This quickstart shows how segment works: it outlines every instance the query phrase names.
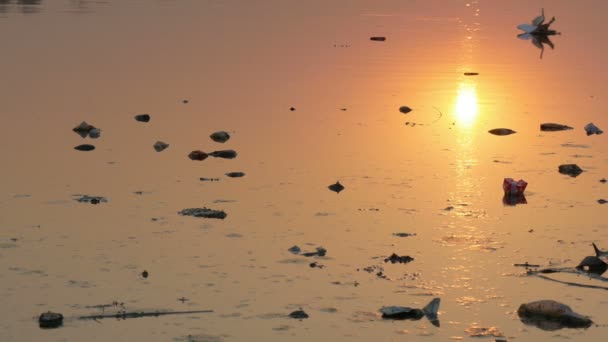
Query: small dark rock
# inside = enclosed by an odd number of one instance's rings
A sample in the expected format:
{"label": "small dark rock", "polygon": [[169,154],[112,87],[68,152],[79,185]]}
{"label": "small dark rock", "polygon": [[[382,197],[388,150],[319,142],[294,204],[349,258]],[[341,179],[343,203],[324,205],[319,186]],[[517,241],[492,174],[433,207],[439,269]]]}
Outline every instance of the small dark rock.
{"label": "small dark rock", "polygon": [[576,177],[582,173],[583,171],[578,165],[574,164],[562,164],[564,165],[560,165],[558,169],[559,173],[571,176],[572,177]]}
{"label": "small dark rock", "polygon": [[208,156],[208,154],[202,151],[198,150],[194,151],[193,151],[187,156],[192,160],[201,161],[205,160]]}
{"label": "small dark rock", "polygon": [[328,186],[328,189],[337,193],[338,193],[345,189],[345,187],[339,183],[339,181],[335,182],[337,183]]}
{"label": "small dark rock", "polygon": [[95,149],[95,147],[94,145],[86,144],[82,144],[75,147],[74,148],[75,150],[82,151],[91,151]]}
{"label": "small dark rock", "polygon": [[40,328],[56,328],[61,326],[63,322],[63,315],[59,313],[56,313],[49,311],[45,313],[42,313],[39,317],[39,324]]}
{"label": "small dark rock", "polygon": [[210,137],[213,141],[220,143],[224,143],[230,139],[230,134],[224,131],[219,131],[211,134]]}
{"label": "small dark rock", "polygon": [[140,115],[135,115],[135,120],[141,122],[149,122],[151,118],[149,114],[138,114]]}
{"label": "small dark rock", "polygon": [[184,104],[188,104],[189,102],[189,100],[185,99],[181,102]]}
{"label": "small dark rock", "polygon": [[231,159],[236,158],[237,154],[237,152],[233,150],[219,150],[221,151],[216,151],[209,153],[209,157],[210,156],[218,158]]}
{"label": "small dark rock", "polygon": [[229,177],[234,178],[244,177],[245,175],[245,173],[241,172],[229,172],[225,174],[225,175]]}
{"label": "small dark rock", "polygon": [[410,107],[406,106],[401,106],[399,109],[400,112],[404,114],[406,114],[412,111],[412,109]]}
{"label": "small dark rock", "polygon": [[394,264],[397,263],[408,263],[415,260],[413,258],[409,256],[400,256],[394,253],[392,255],[385,259],[384,260],[385,263],[390,262]]}
{"label": "small dark rock", "polygon": [[305,319],[309,318],[309,315],[301,309],[292,312],[288,315],[290,318],[297,319]]}

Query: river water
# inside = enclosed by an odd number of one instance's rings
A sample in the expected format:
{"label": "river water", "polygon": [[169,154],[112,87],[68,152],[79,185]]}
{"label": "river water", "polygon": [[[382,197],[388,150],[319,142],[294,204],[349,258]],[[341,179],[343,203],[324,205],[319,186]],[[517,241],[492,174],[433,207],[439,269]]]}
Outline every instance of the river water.
{"label": "river water", "polygon": [[[527,262],[545,267],[574,267],[586,256],[594,254],[591,242],[608,249],[607,208],[596,201],[608,197],[606,135],[587,136],[582,127],[591,122],[608,129],[605,110],[608,99],[604,16],[608,8],[606,1],[458,1],[132,0],[128,1],[0,0],[0,41],[3,47],[0,92],[2,176],[0,180],[0,339],[4,341],[158,341],[467,340],[478,333],[492,339],[543,341],[558,339],[604,341],[607,333],[605,289],[574,286],[526,275],[526,269],[512,265]],[[522,323],[516,313],[520,304],[541,299],[556,299],[596,322],[590,328],[547,331]],[[434,297],[441,297],[440,328],[426,320],[382,321],[378,311],[382,306],[397,305],[421,308]],[[543,50],[518,37],[517,24],[529,23],[543,8],[559,32]],[[208,313],[125,319],[79,320],[79,316],[119,312],[213,310]],[[504,177],[527,180],[526,204],[504,205],[502,185]],[[180,209],[206,207],[227,212],[224,220],[178,216]],[[189,160],[190,151],[237,150],[236,159]],[[63,327],[40,330],[37,315],[50,310],[65,315]],[[555,280],[608,287],[601,279],[562,273],[546,275]],[[84,120],[102,130],[100,139],[84,139],[70,130]],[[576,178],[557,173],[560,164],[577,164],[585,171]],[[540,132],[540,123],[557,122],[575,128],[564,132]],[[296,244],[304,253],[326,248],[324,257],[307,257],[287,251]],[[405,265],[383,262],[391,253],[415,258]],[[223,144],[210,140],[210,133],[227,130],[232,138]],[[108,199],[96,205],[74,200],[84,194]],[[487,130],[504,127],[518,132],[507,136],[490,135]],[[311,316],[297,321],[286,316],[300,307]],[[83,152],[72,148],[83,143],[96,145],[95,151]],[[338,194],[326,188],[338,180],[346,188]],[[160,153],[152,148],[158,139],[171,145]],[[146,112],[152,119],[146,124],[133,117]],[[242,178],[225,177],[226,172],[245,172]],[[386,41],[370,41],[371,36],[386,36]],[[413,109],[402,115],[400,106]]]}

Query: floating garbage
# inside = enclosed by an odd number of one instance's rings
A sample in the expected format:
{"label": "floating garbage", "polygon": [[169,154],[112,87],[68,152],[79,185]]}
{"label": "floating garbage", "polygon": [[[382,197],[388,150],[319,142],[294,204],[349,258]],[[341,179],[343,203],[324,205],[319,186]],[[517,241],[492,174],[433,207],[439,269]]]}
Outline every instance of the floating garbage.
{"label": "floating garbage", "polygon": [[553,50],[554,45],[549,38],[549,36],[559,34],[557,31],[549,29],[549,26],[555,21],[555,17],[545,24],[544,9],[541,10],[541,15],[532,20],[532,24],[521,24],[516,27],[525,32],[518,35],[518,38],[526,40],[531,39],[533,45],[542,50],[541,51],[540,58],[542,59],[545,44],[550,46]]}
{"label": "floating garbage", "polygon": [[414,233],[396,232],[398,233],[394,233],[391,235],[398,237],[407,237],[416,236],[416,234]]}
{"label": "floating garbage", "polygon": [[224,143],[230,139],[230,134],[224,131],[219,131],[211,134],[210,137],[213,141],[220,143]]}
{"label": "floating garbage", "polygon": [[209,153],[209,156],[220,158],[228,159],[232,159],[236,157],[237,156],[237,152],[233,150],[219,150],[221,151],[216,151]]}
{"label": "floating garbage", "polygon": [[73,131],[80,135],[82,138],[86,138],[91,130],[95,129],[95,127],[91,125],[84,121],[80,123],[80,124],[73,128]]}
{"label": "floating garbage", "polygon": [[75,146],[74,149],[80,151],[91,151],[95,149],[95,147],[94,145],[86,144],[80,144],[82,145]]}
{"label": "floating garbage", "polygon": [[476,76],[480,74],[477,72],[464,72],[464,75],[467,76]]}
{"label": "floating garbage", "polygon": [[140,115],[135,115],[135,120],[141,122],[149,122],[151,118],[149,114],[138,114]]}
{"label": "floating garbage", "polygon": [[604,183],[608,182],[608,180],[607,180],[604,178],[603,178],[599,180],[599,182]]}
{"label": "floating garbage", "polygon": [[166,143],[161,141],[157,141],[153,146],[155,151],[158,152],[160,152],[164,150],[169,147],[169,144]]}
{"label": "floating garbage", "polygon": [[93,204],[106,203],[107,201],[108,200],[104,197],[100,196],[92,196],[84,195],[80,196],[78,195],[74,195],[76,196],[75,200],[81,203],[88,203]]}
{"label": "floating garbage", "polygon": [[410,107],[406,106],[401,106],[399,109],[400,112],[404,114],[406,114],[412,111],[412,109]]}
{"label": "floating garbage", "polygon": [[523,195],[524,192],[528,184],[527,182],[522,179],[518,180],[520,181],[515,181],[514,179],[510,178],[504,178],[503,183],[503,188],[505,195]]}
{"label": "floating garbage", "polygon": [[597,250],[596,251],[597,256],[587,256],[575,267],[577,270],[598,275],[602,274],[608,269],[608,265],[602,260],[598,257],[603,253]]}
{"label": "floating garbage", "polygon": [[608,200],[602,199],[600,199],[596,201],[600,204],[603,204],[608,203]]}
{"label": "floating garbage", "polygon": [[592,243],[592,245],[594,248],[595,253],[598,258],[601,257],[608,257],[608,252],[602,251],[594,244],[596,243]]}
{"label": "floating garbage", "polygon": [[95,139],[99,138],[101,134],[101,130],[98,128],[94,128],[89,131],[89,137],[93,139]]}
{"label": "floating garbage", "polygon": [[215,181],[219,181],[221,179],[217,178],[210,178],[202,177],[201,176],[200,181],[211,181],[211,182]]}
{"label": "floating garbage", "polygon": [[49,311],[45,313],[42,313],[39,317],[39,324],[40,328],[44,328],[47,329],[52,328],[56,328],[61,326],[63,322],[63,315],[59,313]]}
{"label": "floating garbage", "polygon": [[494,135],[503,136],[510,135],[515,133],[517,132],[507,128],[497,128],[495,129],[489,130],[488,132]]}
{"label": "floating garbage", "polygon": [[141,275],[142,275],[143,278],[148,278],[149,275],[148,271],[144,270]]}
{"label": "floating garbage", "polygon": [[584,127],[585,130],[588,137],[589,136],[595,134],[597,134],[598,135],[603,133],[604,132],[592,123],[590,123],[585,126]]}
{"label": "floating garbage", "polygon": [[540,126],[540,130],[543,131],[555,131],[572,130],[573,128],[569,126],[555,123],[542,123]]}
{"label": "floating garbage", "polygon": [[527,200],[524,194],[513,194],[515,195],[508,194],[505,193],[502,200],[504,206],[515,206],[519,204],[527,204]]}
{"label": "floating garbage", "polygon": [[294,107],[290,107],[289,109],[290,111],[294,111],[297,109]]}
{"label": "floating garbage", "polygon": [[197,151],[193,151],[187,156],[192,160],[201,161],[205,160],[208,156],[208,154],[199,150],[195,150]]}
{"label": "floating garbage", "polygon": [[373,41],[386,41],[386,37],[380,36],[373,36],[375,37],[370,37],[370,40]]}
{"label": "floating garbage", "polygon": [[328,189],[337,193],[338,193],[345,189],[345,187],[339,183],[339,181],[335,182],[337,183],[328,186]]}
{"label": "floating garbage", "polygon": [[400,256],[394,253],[392,255],[385,259],[384,260],[385,263],[390,262],[394,264],[397,263],[408,263],[415,260],[413,258],[409,256]]}
{"label": "floating garbage", "polygon": [[321,247],[317,247],[315,252],[308,252],[300,254],[306,257],[320,256],[322,257],[326,255],[327,251],[325,248]]}
{"label": "floating garbage", "polygon": [[292,312],[287,316],[294,319],[305,319],[309,318],[309,316],[306,312],[301,309]]}
{"label": "floating garbage", "polygon": [[223,211],[219,210],[215,210],[204,207],[202,208],[189,208],[181,210],[178,214],[185,216],[191,216],[203,218],[207,218],[224,219],[228,215]]}
{"label": "floating garbage", "polygon": [[517,312],[523,323],[536,326],[544,330],[555,330],[563,328],[587,328],[593,324],[590,318],[574,312],[569,306],[553,300],[540,300],[521,305]]}
{"label": "floating garbage", "polygon": [[576,177],[582,173],[583,171],[578,165],[574,164],[563,164],[558,167],[558,169],[559,173],[571,176],[572,177]]}
{"label": "floating garbage", "polygon": [[299,246],[295,245],[291,247],[287,250],[293,254],[297,254],[296,255],[300,253],[301,252],[301,248]]}
{"label": "floating garbage", "polygon": [[224,174],[229,177],[234,178],[244,177],[245,175],[245,173],[241,172],[229,172]]}
{"label": "floating garbage", "polygon": [[434,298],[422,309],[413,308],[400,306],[389,306],[383,307],[379,310],[382,314],[382,318],[386,319],[401,320],[418,320],[426,316],[429,320],[434,326],[439,327],[440,323],[437,316],[440,303],[440,298]]}

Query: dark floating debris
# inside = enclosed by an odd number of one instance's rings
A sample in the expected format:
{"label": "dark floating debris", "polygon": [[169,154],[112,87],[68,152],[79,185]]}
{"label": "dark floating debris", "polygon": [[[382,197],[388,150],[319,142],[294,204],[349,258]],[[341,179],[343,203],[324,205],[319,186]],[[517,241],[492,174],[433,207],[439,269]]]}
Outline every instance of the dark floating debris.
{"label": "dark floating debris", "polygon": [[232,159],[236,157],[237,156],[237,152],[233,150],[219,150],[221,151],[216,151],[209,153],[209,156],[215,157],[217,158]]}
{"label": "dark floating debris", "polygon": [[374,41],[382,41],[382,42],[386,41],[386,37],[380,36],[374,36],[369,38],[371,39],[369,40]]}
{"label": "dark floating debris", "polygon": [[229,172],[225,174],[225,175],[229,177],[234,178],[244,177],[245,175],[245,173],[241,172]]}
{"label": "dark floating debris", "polygon": [[196,217],[207,218],[224,219],[227,215],[224,211],[219,210],[215,210],[204,207],[202,208],[189,208],[181,210],[178,214],[185,216],[192,216]]}
{"label": "dark floating debris", "polygon": [[230,139],[230,134],[224,131],[219,131],[211,134],[210,137],[213,141],[220,143],[224,143]]}
{"label": "dark floating debris", "polygon": [[590,123],[585,126],[584,127],[585,130],[588,137],[589,136],[595,134],[597,134],[598,135],[603,133],[604,132],[592,123]]}
{"label": "dark floating debris", "polygon": [[504,206],[515,206],[519,204],[527,204],[527,200],[524,194],[513,194],[515,195],[507,194],[505,193],[502,200]]}
{"label": "dark floating debris", "polygon": [[165,311],[143,312],[144,311],[131,312],[121,311],[116,313],[95,315],[85,316],[80,316],[79,319],[84,320],[97,320],[110,318],[115,319],[124,320],[134,318],[151,317],[155,317],[169,315],[189,314],[208,313],[212,313],[214,310],[194,310],[190,311]]}
{"label": "dark floating debris", "polygon": [[533,268],[538,268],[541,266],[539,265],[533,264],[529,264],[526,260],[526,262],[522,264],[514,264],[512,265],[518,267]]}
{"label": "dark floating debris", "polygon": [[202,177],[201,176],[200,181],[211,181],[211,182],[215,181],[219,181],[221,179],[217,178],[208,178]]}
{"label": "dark floating debris", "polygon": [[404,114],[406,114],[412,111],[412,109],[410,107],[406,106],[401,106],[399,109],[400,112]]}
{"label": "dark floating debris", "polygon": [[287,316],[294,319],[298,319],[300,320],[309,318],[309,316],[306,312],[301,309],[292,312]]}
{"label": "dark floating debris", "polygon": [[494,135],[503,136],[510,135],[515,133],[517,132],[507,128],[497,128],[495,129],[489,130],[488,132]]}
{"label": "dark floating debris", "polygon": [[184,104],[188,104],[189,102],[189,100],[187,99],[185,99],[181,102]]}
{"label": "dark floating debris", "polygon": [[188,156],[191,160],[201,161],[205,160],[208,156],[208,154],[204,152],[199,150],[194,150],[196,151],[192,151]]}
{"label": "dark floating debris", "polygon": [[93,196],[83,195],[74,199],[77,201],[83,203],[97,204],[102,203],[106,203],[107,201],[108,200],[104,197],[100,196]]}
{"label": "dark floating debris", "polygon": [[390,262],[394,264],[397,263],[408,263],[415,260],[413,258],[409,256],[400,256],[394,253],[392,255],[385,259],[384,260],[385,263]]}
{"label": "dark floating debris", "polygon": [[169,144],[166,143],[161,141],[157,141],[153,146],[156,152],[160,152],[164,150],[169,147]]}
{"label": "dark floating debris", "polygon": [[149,274],[148,271],[144,270],[141,275],[143,278],[148,278]]}
{"label": "dark floating debris", "polygon": [[521,179],[518,181],[513,180],[515,179],[509,178],[504,178],[503,181],[503,190],[505,194],[505,195],[509,195],[513,196],[514,195],[523,195],[524,192],[528,184],[525,180]]}
{"label": "dark floating debris", "polygon": [[151,118],[149,114],[138,114],[140,115],[135,115],[135,120],[141,122],[149,122]]}
{"label": "dark floating debris", "polygon": [[94,145],[86,144],[80,144],[82,145],[75,146],[74,149],[80,151],[91,151],[95,149],[95,147]]}
{"label": "dark floating debris", "polygon": [[600,204],[603,204],[608,203],[608,200],[602,199],[600,199],[596,201]]}
{"label": "dark floating debris", "polygon": [[291,247],[287,250],[293,254],[297,254],[296,255],[300,253],[301,252],[301,248],[299,246],[295,245]]}
{"label": "dark floating debris", "polygon": [[604,183],[608,182],[607,181],[605,178],[601,178],[603,179],[599,180],[599,182]]}
{"label": "dark floating debris", "polygon": [[400,237],[404,237],[417,236],[415,235],[417,234],[413,233],[398,232],[396,233],[391,234],[394,236]]}
{"label": "dark floating debris", "polygon": [[578,165],[574,164],[562,164],[564,165],[560,165],[558,169],[559,173],[571,176],[572,177],[576,177],[580,175],[583,171]]}
{"label": "dark floating debris", "polygon": [[440,298],[434,298],[422,309],[418,309],[414,308],[398,306],[389,306],[383,307],[379,310],[382,314],[382,318],[386,319],[401,320],[418,320],[426,316],[429,320],[434,326],[439,327],[440,323],[437,316],[440,303]]}
{"label": "dark floating debris", "polygon": [[297,109],[294,107],[290,107],[289,109],[290,111],[294,111]]}
{"label": "dark floating debris", "polygon": [[601,251],[595,244],[596,243],[592,243],[592,245],[596,254],[597,257],[608,257],[608,252]]}
{"label": "dark floating debris", "polygon": [[38,320],[40,328],[47,329],[57,328],[61,326],[63,322],[63,315],[59,313],[49,311],[45,313],[43,313],[40,315]]}
{"label": "dark floating debris", "polygon": [[345,187],[339,183],[339,181],[335,182],[337,183],[328,186],[328,189],[337,193],[338,193],[345,189]]}
{"label": "dark floating debris", "polygon": [[467,76],[476,76],[480,74],[477,72],[464,72],[464,75]]}
{"label": "dark floating debris", "polygon": [[321,269],[325,267],[325,265],[323,265],[317,262],[313,262],[309,264],[309,267],[313,268],[317,268]]}
{"label": "dark floating debris", "polygon": [[555,123],[542,123],[540,126],[540,130],[543,131],[555,131],[572,130],[573,128],[569,126]]}
{"label": "dark floating debris", "polygon": [[557,330],[563,328],[587,328],[594,323],[587,317],[574,312],[569,306],[553,300],[541,300],[533,302],[522,304],[518,310],[518,315],[523,323],[529,325],[533,325],[543,330]]}
{"label": "dark floating debris", "polygon": [[310,252],[302,253],[303,256],[308,257],[318,256],[322,257],[326,255],[327,251],[325,248],[321,247],[317,247],[315,252]]}
{"label": "dark floating debris", "polygon": [[597,256],[588,256],[583,259],[575,268],[580,271],[582,271],[586,273],[590,273],[598,275],[602,274],[608,269],[608,265],[603,261],[599,257],[606,254],[596,249]]}
{"label": "dark floating debris", "polygon": [[74,133],[75,132],[83,138],[86,138],[89,134],[91,130],[96,129],[95,127],[91,125],[84,121],[77,126],[73,128]]}

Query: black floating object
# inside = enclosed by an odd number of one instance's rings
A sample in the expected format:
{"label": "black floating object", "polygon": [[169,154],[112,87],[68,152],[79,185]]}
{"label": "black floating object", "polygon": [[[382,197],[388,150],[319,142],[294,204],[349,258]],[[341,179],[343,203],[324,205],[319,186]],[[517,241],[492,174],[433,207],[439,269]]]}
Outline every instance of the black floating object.
{"label": "black floating object", "polygon": [[61,326],[63,322],[63,315],[59,313],[56,313],[49,311],[45,313],[42,313],[39,317],[39,324],[40,328],[50,329],[53,328],[57,328]]}
{"label": "black floating object", "polygon": [[219,131],[211,134],[210,137],[213,141],[220,143],[224,143],[230,139],[230,136],[228,132],[223,131]]}
{"label": "black floating object", "polygon": [[161,141],[157,141],[153,146],[156,152],[160,152],[164,150],[169,147],[169,144],[166,143]]}
{"label": "black floating object", "polygon": [[410,107],[406,106],[401,106],[399,109],[400,112],[404,114],[406,114],[412,111],[412,109]]}
{"label": "black floating object", "polygon": [[82,123],[81,123],[77,126],[73,128],[73,131],[79,135],[83,138],[86,138],[93,129],[95,129],[95,127],[83,121]]}
{"label": "black floating object", "polygon": [[197,151],[193,151],[187,156],[192,160],[201,161],[206,159],[208,156],[208,154],[199,150],[195,150]]}
{"label": "black floating object", "polygon": [[596,201],[600,204],[603,204],[608,203],[608,200],[602,199],[600,199]]}
{"label": "black floating object", "polygon": [[608,181],[604,178],[603,178],[598,182],[605,183]]}
{"label": "black floating object", "polygon": [[345,187],[339,183],[339,181],[335,182],[337,183],[328,186],[328,189],[337,193],[338,193],[345,189]]}
{"label": "black floating object", "polygon": [[297,319],[305,319],[309,318],[309,315],[301,309],[292,312],[288,315],[290,318]]}
{"label": "black floating object", "polygon": [[82,144],[75,147],[74,148],[75,150],[82,151],[91,151],[95,149],[95,147],[94,145],[86,144]]}
{"label": "black floating object", "polygon": [[189,100],[188,99],[184,99],[182,102],[185,104],[188,104],[189,102]]}
{"label": "black floating object", "polygon": [[294,111],[297,109],[294,107],[290,107],[289,109],[290,111]]}
{"label": "black floating object", "polygon": [[149,275],[148,271],[144,270],[141,275],[142,275],[143,278],[148,278]]}
{"label": "black floating object", "polygon": [[576,177],[580,175],[583,171],[578,165],[574,164],[563,164],[558,167],[558,169],[559,173],[571,176],[572,177]]}
{"label": "black floating object", "polygon": [[385,263],[390,262],[394,264],[397,263],[408,263],[415,260],[413,258],[409,256],[400,256],[394,253],[392,255],[385,259],[384,260]]}
{"label": "black floating object", "polygon": [[371,39],[369,40],[374,41],[386,41],[386,37],[382,36],[374,36],[369,38]]}
{"label": "black floating object", "polygon": [[600,275],[604,273],[608,269],[608,265],[597,256],[587,256],[575,267],[580,271]]}
{"label": "black floating object", "polygon": [[542,123],[540,126],[540,130],[543,131],[555,131],[572,130],[573,128],[569,126],[555,123]]}
{"label": "black floating object", "polygon": [[480,74],[477,72],[464,72],[464,76],[476,76]]}
{"label": "black floating object", "polygon": [[229,172],[225,174],[225,175],[229,177],[234,178],[244,177],[245,175],[245,173],[241,172]]}
{"label": "black floating object", "polygon": [[178,214],[185,216],[190,216],[204,218],[208,218],[223,219],[228,216],[224,211],[220,210],[215,210],[204,207],[202,208],[189,208],[181,210]]}
{"label": "black floating object", "polygon": [[149,114],[138,114],[140,115],[135,115],[135,120],[141,122],[149,122],[151,118]]}
{"label": "black floating object", "polygon": [[489,130],[488,132],[494,135],[503,136],[510,135],[515,133],[517,132],[508,128],[497,128],[495,129]]}
{"label": "black floating object", "polygon": [[219,150],[221,151],[216,151],[209,153],[209,156],[215,157],[217,158],[232,159],[236,157],[237,156],[237,152],[233,150]]}

